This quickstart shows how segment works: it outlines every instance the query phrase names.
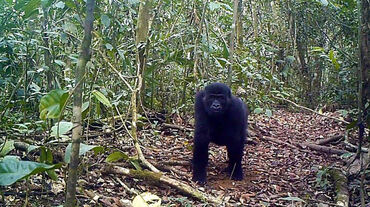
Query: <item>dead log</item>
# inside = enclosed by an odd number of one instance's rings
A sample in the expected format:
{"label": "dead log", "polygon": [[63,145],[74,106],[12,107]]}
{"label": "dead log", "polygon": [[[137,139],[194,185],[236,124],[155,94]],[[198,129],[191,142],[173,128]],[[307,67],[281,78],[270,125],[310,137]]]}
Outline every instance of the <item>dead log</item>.
{"label": "dead log", "polygon": [[137,170],[129,169],[117,166],[107,166],[102,170],[106,173],[109,173],[128,176],[139,179],[141,179],[149,181],[156,183],[162,183],[173,187],[180,191],[197,199],[203,201],[219,205],[222,203],[220,200],[212,196],[203,193],[182,182],[168,177],[161,173],[157,173],[145,170]]}
{"label": "dead log", "polygon": [[349,205],[349,194],[347,186],[348,181],[347,178],[341,170],[332,168],[332,169],[329,170],[329,173],[332,179],[333,179],[335,192],[336,194],[336,204],[339,206],[348,207]]}
{"label": "dead log", "polygon": [[299,147],[303,148],[303,149],[308,147],[310,149],[318,151],[332,154],[336,154],[341,155],[345,153],[347,153],[349,152],[345,150],[337,149],[333,148],[310,143],[303,143],[293,142],[292,144],[273,138],[264,136],[260,137],[264,140],[273,142],[279,144],[285,145],[290,147],[294,149],[300,149]]}
{"label": "dead log", "polygon": [[194,129],[181,126],[172,124],[164,123],[161,125],[166,128],[171,128],[180,130],[185,131],[194,131]]}
{"label": "dead log", "polygon": [[314,150],[327,153],[334,154],[343,155],[341,154],[349,153],[349,152],[345,150],[337,149],[329,147],[318,145],[310,143],[302,143],[304,144],[299,144],[303,147],[301,148],[307,147]]}
{"label": "dead log", "polygon": [[317,140],[316,143],[318,145],[325,145],[325,144],[337,141],[345,137],[342,135],[336,135],[325,139],[323,139]]}
{"label": "dead log", "polygon": [[280,140],[270,137],[264,136],[262,136],[260,137],[264,140],[273,142],[279,144],[288,146],[294,149],[299,149],[298,147],[294,145]]}

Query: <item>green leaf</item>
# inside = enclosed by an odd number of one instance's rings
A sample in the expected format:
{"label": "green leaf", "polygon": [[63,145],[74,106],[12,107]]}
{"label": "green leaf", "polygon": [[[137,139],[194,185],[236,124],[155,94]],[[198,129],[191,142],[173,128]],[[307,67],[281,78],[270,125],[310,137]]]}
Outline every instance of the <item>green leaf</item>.
{"label": "green leaf", "polygon": [[6,142],[0,145],[0,149],[1,149],[0,153],[0,157],[4,157],[6,155],[12,150],[15,148],[14,145],[14,140],[7,140]]}
{"label": "green leaf", "polygon": [[217,2],[210,2],[209,5],[210,11],[213,11],[220,8],[221,7],[219,3]]}
{"label": "green leaf", "polygon": [[119,151],[116,151],[114,152],[107,157],[105,161],[108,162],[116,162],[122,159],[127,160],[125,161],[129,160],[129,156],[126,154]]}
{"label": "green leaf", "polygon": [[[73,128],[73,124],[72,122],[60,121],[62,122],[57,122],[51,129],[51,133],[50,135],[54,137],[62,137]],[[58,126],[59,124],[59,127]],[[59,132],[58,130],[59,129]]]}
{"label": "green leaf", "polygon": [[39,107],[40,117],[43,121],[44,120],[48,118],[59,118],[61,115],[61,111],[65,104],[68,97],[68,91],[57,89],[51,91],[47,94],[42,97],[40,101]]}
{"label": "green leaf", "polygon": [[[79,156],[83,155],[87,152],[91,150],[93,150],[95,154],[104,151],[104,148],[101,146],[92,145],[88,145],[81,143],[80,144]],[[67,163],[71,162],[70,161],[71,151],[72,145],[70,142],[66,149],[64,161]]]}
{"label": "green leaf", "polygon": [[62,9],[66,8],[65,7],[65,3],[62,1],[57,2],[54,6],[57,8]]}
{"label": "green leaf", "polygon": [[61,164],[51,165],[29,161],[22,161],[13,156],[7,156],[2,160],[0,162],[0,184],[1,186],[5,186],[10,185],[20,180],[28,177],[32,175],[40,173],[50,169],[59,168],[61,167]]}
{"label": "green leaf", "polygon": [[97,99],[98,100],[103,104],[108,107],[111,108],[112,106],[108,99],[99,91],[95,90],[92,93]]}
{"label": "green leaf", "polygon": [[110,43],[106,43],[105,46],[108,50],[112,50],[113,48],[113,47]]}
{"label": "green leaf", "polygon": [[254,111],[255,114],[259,114],[263,112],[264,110],[261,108],[255,108]]}
{"label": "green leaf", "polygon": [[318,1],[322,3],[320,4],[324,4],[322,5],[327,6],[328,5],[328,1],[326,0],[320,0]]}
{"label": "green leaf", "polygon": [[223,47],[223,58],[228,59],[230,54],[229,55],[229,50],[226,42],[224,41],[222,41]]}
{"label": "green leaf", "polygon": [[101,22],[105,27],[109,27],[110,25],[110,19],[107,15],[103,14],[102,16],[101,14]]}
{"label": "green leaf", "polygon": [[272,111],[270,109],[267,109],[266,108],[265,113],[268,117],[272,117]]}
{"label": "green leaf", "polygon": [[86,117],[89,107],[89,105],[90,105],[88,101],[86,103],[85,101],[82,105],[82,113],[81,111],[83,119]]}
{"label": "green leaf", "polygon": [[334,52],[335,51],[331,50],[329,52],[329,58],[332,62],[334,66],[335,69],[338,70],[340,69],[340,65],[335,57]]}
{"label": "green leaf", "polygon": [[48,8],[51,4],[53,1],[54,0],[41,0],[41,4],[43,8]]}
{"label": "green leaf", "polygon": [[27,154],[34,150],[39,148],[41,146],[29,145],[27,149]]}
{"label": "green leaf", "polygon": [[78,28],[77,30],[76,24],[75,26],[74,24],[70,22],[66,22],[63,27],[64,31],[69,32],[75,34],[79,33],[78,32]]}
{"label": "green leaf", "polygon": [[41,0],[32,0],[30,1],[22,8],[25,13],[24,18],[26,19],[32,15],[33,14],[35,14],[35,10],[41,5]]}
{"label": "green leaf", "polygon": [[353,120],[350,124],[349,123],[346,127],[347,130],[355,128],[357,125],[357,120],[356,120],[354,122]]}

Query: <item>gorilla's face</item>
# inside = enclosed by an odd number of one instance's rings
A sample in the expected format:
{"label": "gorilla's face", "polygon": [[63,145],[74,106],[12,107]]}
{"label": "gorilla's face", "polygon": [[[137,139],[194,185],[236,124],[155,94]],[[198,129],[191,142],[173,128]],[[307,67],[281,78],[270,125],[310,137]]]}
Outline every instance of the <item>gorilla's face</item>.
{"label": "gorilla's face", "polygon": [[209,115],[214,116],[223,115],[227,110],[229,108],[231,96],[231,92],[229,88],[225,85],[220,83],[214,83],[210,85],[208,85],[205,89],[205,94],[203,100],[204,107]]}

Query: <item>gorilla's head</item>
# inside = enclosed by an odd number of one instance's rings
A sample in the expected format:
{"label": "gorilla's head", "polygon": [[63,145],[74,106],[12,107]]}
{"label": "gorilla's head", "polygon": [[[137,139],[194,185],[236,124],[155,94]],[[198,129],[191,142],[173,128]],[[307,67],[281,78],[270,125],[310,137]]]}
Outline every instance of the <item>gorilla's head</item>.
{"label": "gorilla's head", "polygon": [[203,104],[206,111],[210,116],[217,116],[225,114],[225,113],[228,109],[231,101],[231,92],[230,88],[226,85],[222,83],[213,83],[207,86],[206,86],[204,91],[205,93],[203,100]]}

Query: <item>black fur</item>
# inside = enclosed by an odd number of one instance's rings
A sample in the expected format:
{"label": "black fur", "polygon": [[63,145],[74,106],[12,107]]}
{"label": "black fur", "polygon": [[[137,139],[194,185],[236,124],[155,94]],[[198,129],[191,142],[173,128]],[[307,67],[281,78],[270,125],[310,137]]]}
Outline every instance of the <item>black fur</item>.
{"label": "black fur", "polygon": [[246,135],[248,113],[246,105],[244,104],[242,100],[232,95],[230,89],[227,85],[220,83],[213,83],[205,87],[205,89],[197,93],[195,101],[195,129],[193,155],[193,180],[199,183],[206,183],[206,168],[208,161],[208,147],[210,142],[227,147],[229,162],[227,170],[231,175],[232,172],[232,179],[237,180],[243,180],[243,172],[241,163]]}

